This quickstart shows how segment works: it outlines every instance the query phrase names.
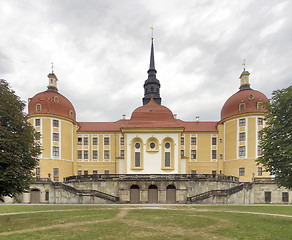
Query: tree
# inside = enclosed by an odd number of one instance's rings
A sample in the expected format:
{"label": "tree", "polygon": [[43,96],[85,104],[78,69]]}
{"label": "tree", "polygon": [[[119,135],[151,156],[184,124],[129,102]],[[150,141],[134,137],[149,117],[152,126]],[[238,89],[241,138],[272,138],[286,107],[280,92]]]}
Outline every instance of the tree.
{"label": "tree", "polygon": [[266,103],[267,109],[266,120],[267,126],[261,131],[263,138],[261,142],[263,154],[258,160],[259,163],[263,164],[264,168],[273,175],[275,176],[275,182],[280,186],[288,188],[292,188],[292,86],[287,87],[289,88],[274,91],[271,98],[270,103]]}
{"label": "tree", "polygon": [[40,146],[37,145],[35,141],[36,134],[33,128],[28,122],[25,113],[23,112],[25,105],[10,87],[6,80],[0,79],[0,198],[6,196],[14,197],[18,194],[23,192],[29,188],[29,184],[33,179],[33,175],[32,171],[38,163],[37,157],[40,152]]}

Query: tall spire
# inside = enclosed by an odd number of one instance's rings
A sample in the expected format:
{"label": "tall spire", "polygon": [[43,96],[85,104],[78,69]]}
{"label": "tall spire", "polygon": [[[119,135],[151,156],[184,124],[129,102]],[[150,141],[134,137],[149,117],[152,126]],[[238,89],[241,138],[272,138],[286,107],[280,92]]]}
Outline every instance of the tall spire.
{"label": "tall spire", "polygon": [[[142,99],[143,103],[143,105],[146,105],[150,100],[152,96],[154,100],[157,104],[161,105],[160,90],[160,83],[158,79],[156,78],[156,74],[157,72],[155,68],[154,51],[154,45],[153,36],[152,34],[151,43],[151,48],[150,61],[149,70],[147,71],[148,75],[148,79],[145,81],[144,86],[144,98]],[[152,30],[153,32],[153,28],[151,28]]]}

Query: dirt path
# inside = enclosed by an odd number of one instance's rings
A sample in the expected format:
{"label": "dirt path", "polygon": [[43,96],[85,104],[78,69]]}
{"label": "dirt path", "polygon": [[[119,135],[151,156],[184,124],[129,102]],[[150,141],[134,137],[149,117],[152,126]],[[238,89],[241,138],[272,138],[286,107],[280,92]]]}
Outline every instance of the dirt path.
{"label": "dirt path", "polygon": [[121,209],[119,213],[113,218],[109,219],[103,219],[91,221],[87,221],[71,223],[57,224],[41,227],[37,227],[35,228],[12,231],[0,233],[0,236],[5,236],[13,234],[26,233],[30,232],[46,230],[56,228],[68,228],[77,226],[81,226],[91,224],[99,223],[103,222],[107,222],[116,221],[122,218],[127,215],[128,211],[127,209]]}
{"label": "dirt path", "polygon": [[[121,222],[128,225],[132,228],[137,228],[141,230],[146,229],[153,230],[152,235],[160,234],[162,232],[174,235],[179,235],[196,237],[202,239],[210,239],[227,240],[234,239],[213,234],[209,231],[211,231],[228,227],[231,224],[228,220],[217,217],[210,216],[196,215],[191,213],[198,212],[210,212],[210,210],[199,209],[187,209],[165,208],[167,207],[159,208],[143,207],[139,208],[129,207],[118,208],[119,211],[113,218],[79,222],[59,224],[55,224],[47,226],[19,230],[0,233],[0,236],[5,236],[15,234],[24,233],[47,230],[57,228],[68,228],[77,227],[85,225],[92,224],[107,222]],[[195,229],[190,229],[182,227],[176,226],[164,226],[160,224],[151,223],[143,221],[128,219],[127,216],[129,209],[146,209],[169,210],[183,210],[188,212],[186,213],[190,216],[202,218],[208,218],[216,221],[216,224],[208,226],[199,227]],[[65,210],[56,210],[36,211],[24,212],[4,213],[0,214],[0,216],[6,216],[20,214],[30,213],[51,212],[58,212],[82,210],[83,209],[69,209]],[[225,212],[236,213],[249,214],[264,215],[282,217],[287,217],[291,218],[291,215],[275,214],[268,213],[254,212],[232,211],[224,210],[219,212]],[[216,210],[212,210],[212,212],[216,212]]]}

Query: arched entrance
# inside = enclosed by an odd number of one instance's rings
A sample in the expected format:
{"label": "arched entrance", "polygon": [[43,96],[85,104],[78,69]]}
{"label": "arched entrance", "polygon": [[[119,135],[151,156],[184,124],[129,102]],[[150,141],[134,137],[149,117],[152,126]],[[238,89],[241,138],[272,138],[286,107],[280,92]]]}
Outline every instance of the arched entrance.
{"label": "arched entrance", "polygon": [[176,187],[173,185],[168,185],[166,189],[166,203],[176,203]]}
{"label": "arched entrance", "polygon": [[148,203],[158,203],[158,189],[156,185],[150,185],[148,189]]}
{"label": "arched entrance", "polygon": [[130,203],[131,203],[135,204],[140,203],[140,189],[138,185],[132,185],[130,188]]}
{"label": "arched entrance", "polygon": [[30,192],[30,203],[40,203],[40,190],[38,189],[31,189]]}

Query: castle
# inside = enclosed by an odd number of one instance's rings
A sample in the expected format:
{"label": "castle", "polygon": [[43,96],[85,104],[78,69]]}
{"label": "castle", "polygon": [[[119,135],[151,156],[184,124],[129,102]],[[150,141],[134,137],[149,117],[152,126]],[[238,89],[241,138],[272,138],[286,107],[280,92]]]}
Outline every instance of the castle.
{"label": "castle", "polygon": [[[46,91],[37,94],[28,100],[28,120],[34,127],[37,133],[37,141],[42,147],[39,164],[35,170],[36,180],[30,185],[30,191],[19,196],[18,201],[26,203],[183,203],[189,202],[246,204],[247,203],[290,203],[289,190],[278,187],[272,180],[269,173],[256,163],[256,159],[262,154],[260,130],[265,127],[265,109],[263,103],[269,100],[262,92],[251,89],[249,79],[250,73],[244,69],[240,76],[240,88],[223,104],[220,121],[214,122],[204,122],[197,119],[193,121],[184,121],[176,117],[169,108],[161,105],[160,83],[156,76],[153,39],[152,40],[148,77],[144,84],[144,96],[142,100],[143,105],[135,109],[132,113],[130,119],[123,118],[114,122],[78,122],[73,104],[66,97],[59,93],[57,85],[58,79],[53,71],[48,75],[49,83]],[[6,199],[10,203],[14,199]]]}

